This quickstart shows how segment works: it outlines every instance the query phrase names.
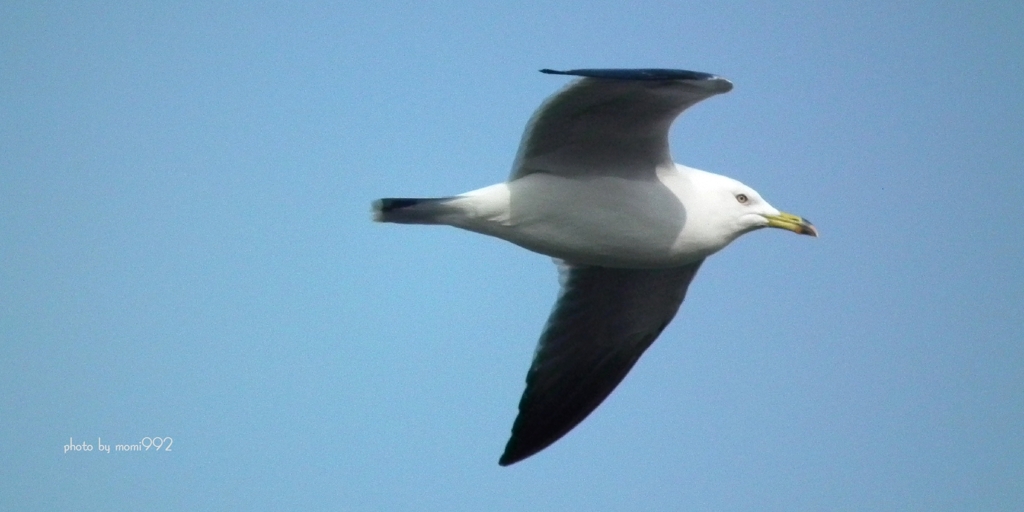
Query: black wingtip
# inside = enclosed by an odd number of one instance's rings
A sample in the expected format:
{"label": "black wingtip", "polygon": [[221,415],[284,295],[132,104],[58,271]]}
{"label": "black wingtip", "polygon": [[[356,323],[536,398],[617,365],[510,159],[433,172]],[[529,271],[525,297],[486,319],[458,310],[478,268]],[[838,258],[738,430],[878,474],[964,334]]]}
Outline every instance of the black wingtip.
{"label": "black wingtip", "polygon": [[596,78],[626,80],[717,80],[722,78],[712,74],[687,70],[652,68],[634,69],[578,69],[562,71],[544,68],[540,70],[541,73],[557,75],[564,75]]}
{"label": "black wingtip", "polygon": [[498,462],[499,466],[506,467],[521,461],[534,455],[543,449],[524,450],[516,436],[513,435],[509,440],[501,457]]}
{"label": "black wingtip", "polygon": [[499,466],[506,467],[515,463],[526,457],[516,456],[515,451],[516,438],[514,434],[508,441],[502,454],[498,462]]}

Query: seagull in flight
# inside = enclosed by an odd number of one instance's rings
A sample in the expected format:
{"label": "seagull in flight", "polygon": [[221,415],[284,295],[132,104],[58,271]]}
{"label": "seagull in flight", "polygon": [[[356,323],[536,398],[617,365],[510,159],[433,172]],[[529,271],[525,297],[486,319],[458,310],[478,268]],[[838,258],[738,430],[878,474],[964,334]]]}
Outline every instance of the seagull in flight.
{"label": "seagull in flight", "polygon": [[707,73],[667,69],[580,69],[564,71],[545,69],[541,73],[578,77],[543,103],[528,121],[508,181],[453,196],[438,198],[383,198],[372,203],[373,220],[387,223],[448,225],[502,239],[554,259],[560,272],[561,292],[539,339],[509,441],[498,463],[504,467],[528,458],[560,439],[588,416],[610,394],[677,313],[689,285],[704,260],[743,234],[768,226],[817,237],[816,228],[807,220],[775,209],[754,190],[734,179],[674,163],[667,138],[671,124],[683,111],[706,98],[732,90],[729,80]]}

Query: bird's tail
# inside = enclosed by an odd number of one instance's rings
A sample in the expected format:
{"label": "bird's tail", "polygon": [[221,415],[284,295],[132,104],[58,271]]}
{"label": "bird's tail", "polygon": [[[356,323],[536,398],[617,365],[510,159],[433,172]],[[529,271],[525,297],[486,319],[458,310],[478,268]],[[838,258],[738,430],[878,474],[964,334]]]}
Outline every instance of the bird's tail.
{"label": "bird's tail", "polygon": [[452,213],[452,209],[448,204],[453,198],[381,198],[372,203],[373,221],[380,222],[414,224],[438,224],[445,222],[441,219],[447,214]]}

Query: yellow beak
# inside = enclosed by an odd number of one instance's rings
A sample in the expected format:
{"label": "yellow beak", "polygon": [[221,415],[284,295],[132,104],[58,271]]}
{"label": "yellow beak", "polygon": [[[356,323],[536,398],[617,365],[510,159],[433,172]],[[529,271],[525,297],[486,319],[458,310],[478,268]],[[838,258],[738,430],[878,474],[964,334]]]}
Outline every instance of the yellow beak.
{"label": "yellow beak", "polygon": [[777,215],[763,215],[768,221],[769,227],[779,228],[789,230],[801,234],[817,237],[818,233],[815,227],[809,221],[798,216],[786,213],[781,213]]}

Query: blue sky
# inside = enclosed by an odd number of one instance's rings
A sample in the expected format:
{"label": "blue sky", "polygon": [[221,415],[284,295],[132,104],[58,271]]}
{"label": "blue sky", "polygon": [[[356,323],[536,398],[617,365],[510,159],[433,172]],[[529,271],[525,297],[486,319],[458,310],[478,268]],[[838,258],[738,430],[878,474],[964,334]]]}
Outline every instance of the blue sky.
{"label": "blue sky", "polygon": [[[260,510],[1014,510],[1024,508],[1024,195],[1021,161],[1024,157],[1024,8],[1018,1],[985,3],[643,2],[400,3],[385,1],[356,5],[267,3],[121,4],[5,3],[0,15],[0,508],[27,510]],[[510,468],[498,467],[537,337],[558,291],[551,261],[501,241],[447,228],[372,224],[368,206],[375,197],[451,195],[505,180],[525,122],[539,103],[567,80],[535,72],[543,67],[670,67],[717,73],[733,81],[736,89],[687,111],[670,134],[676,161],[743,180],[780,209],[812,218],[823,236],[816,240],[773,230],[747,235],[704,264],[679,315],[611,397],[578,428],[546,451]],[[63,452],[67,443],[135,444],[145,437],[172,437],[172,452]]]}

